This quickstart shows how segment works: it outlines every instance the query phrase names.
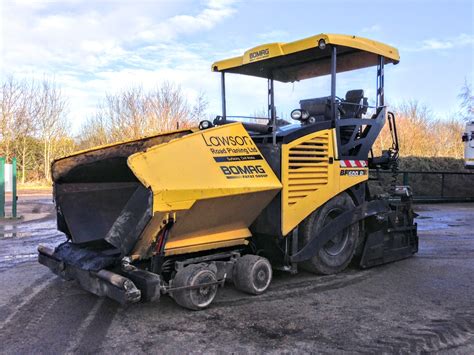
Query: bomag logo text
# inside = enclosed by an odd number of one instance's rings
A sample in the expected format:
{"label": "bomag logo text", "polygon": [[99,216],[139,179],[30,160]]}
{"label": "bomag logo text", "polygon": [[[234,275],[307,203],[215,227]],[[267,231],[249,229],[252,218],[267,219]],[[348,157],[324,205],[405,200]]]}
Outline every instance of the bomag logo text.
{"label": "bomag logo text", "polygon": [[203,136],[206,145],[210,147],[229,146],[244,146],[249,145],[252,143],[250,137],[248,136],[213,136],[207,137]]}
{"label": "bomag logo text", "polygon": [[257,51],[249,53],[250,60],[255,60],[255,59],[267,57],[269,54],[269,50],[268,48]]}
{"label": "bomag logo text", "polygon": [[266,173],[264,169],[261,165],[247,165],[243,166],[220,166],[221,169],[224,174],[224,175],[228,176],[235,175],[245,175],[264,174]]}

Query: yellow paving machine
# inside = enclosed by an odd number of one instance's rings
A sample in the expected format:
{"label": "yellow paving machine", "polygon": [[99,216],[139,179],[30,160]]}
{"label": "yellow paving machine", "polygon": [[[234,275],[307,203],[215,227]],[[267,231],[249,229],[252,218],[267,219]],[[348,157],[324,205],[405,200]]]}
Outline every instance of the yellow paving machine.
{"label": "yellow paving machine", "polygon": [[[87,150],[56,160],[52,165],[58,228],[68,239],[54,249],[39,246],[39,262],[67,280],[76,280],[85,289],[99,296],[107,296],[122,303],[157,300],[161,295],[168,294],[180,305],[195,310],[207,307],[214,299],[219,286],[230,280],[238,290],[254,295],[264,293],[271,283],[273,269],[296,273],[300,268],[322,275],[342,272],[350,263],[365,268],[405,258],[418,252],[418,240],[409,187],[392,184],[383,194],[373,195],[368,188],[369,168],[397,170],[398,144],[394,115],[384,105],[384,65],[399,63],[398,49],[372,40],[349,35],[321,34],[293,42],[266,44],[250,49],[241,56],[212,63],[212,71],[220,73],[222,88],[222,113],[214,121],[202,120],[196,128],[179,130]],[[240,74],[262,78],[268,82],[268,117],[243,121],[226,113],[226,77],[231,74]],[[289,83],[327,75],[332,89],[322,97],[303,99],[290,114],[293,124],[280,119],[275,108],[274,81]],[[343,99],[335,95],[338,73],[376,66],[376,105],[369,106],[363,90],[349,90]],[[387,121],[394,143],[378,157],[371,153],[373,144]]]}

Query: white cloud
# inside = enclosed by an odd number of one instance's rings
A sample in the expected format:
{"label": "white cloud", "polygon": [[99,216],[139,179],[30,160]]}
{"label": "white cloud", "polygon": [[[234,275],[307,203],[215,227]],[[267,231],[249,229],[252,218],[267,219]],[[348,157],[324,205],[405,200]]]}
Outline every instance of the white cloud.
{"label": "white cloud", "polygon": [[382,28],[380,25],[376,24],[366,27],[364,27],[361,31],[362,33],[369,34],[373,34],[380,33],[382,29]]}
{"label": "white cloud", "polygon": [[1,21],[0,62],[1,77],[12,74],[22,77],[42,78],[45,74],[54,77],[68,98],[71,120],[76,130],[85,117],[93,112],[97,102],[107,92],[113,92],[132,85],[142,85],[146,88],[153,87],[166,80],[181,85],[190,100],[197,96],[199,91],[214,92],[219,83],[210,71],[209,53],[213,51],[204,43],[189,43],[187,36],[210,30],[229,17],[236,11],[231,0],[210,0],[197,7],[193,2],[145,1],[111,1],[97,2],[92,0],[42,1],[19,0],[7,2],[0,0]]}
{"label": "white cloud", "polygon": [[236,10],[232,7],[233,1],[231,0],[210,0],[205,8],[196,15],[180,15],[174,16],[166,20],[139,33],[137,37],[147,41],[161,40],[159,41],[169,41],[174,39],[181,34],[188,34],[203,30],[209,30],[229,16],[233,14]]}
{"label": "white cloud", "polygon": [[428,51],[443,51],[449,49],[462,47],[467,46],[474,46],[474,36],[472,33],[471,35],[463,33],[456,36],[442,39],[440,38],[435,38],[427,39],[422,41],[418,45],[407,47],[402,49],[405,51],[413,52]]}
{"label": "white cloud", "polygon": [[286,40],[289,36],[289,32],[282,30],[273,30],[271,31],[265,32],[258,35],[258,38],[265,41],[269,41],[282,42]]}

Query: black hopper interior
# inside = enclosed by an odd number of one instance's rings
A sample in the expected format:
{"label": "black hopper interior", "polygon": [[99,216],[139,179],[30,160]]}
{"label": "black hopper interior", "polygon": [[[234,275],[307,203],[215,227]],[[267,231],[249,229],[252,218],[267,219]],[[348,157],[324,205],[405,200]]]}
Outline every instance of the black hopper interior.
{"label": "black hopper interior", "polygon": [[127,166],[126,157],[119,158],[97,160],[89,164],[82,164],[75,167],[55,185],[55,197],[58,215],[58,227],[69,236],[74,244],[90,244],[94,242],[98,245],[112,246],[120,250],[123,255],[130,252],[143,229],[151,218],[152,198],[151,191],[141,184]]}
{"label": "black hopper interior", "polygon": [[128,157],[133,154],[191,133],[188,129],[144,138],[91,150],[58,160],[53,163],[52,172],[54,184],[54,194],[57,210],[58,229],[65,233],[73,244],[83,247],[105,249],[113,249],[125,256],[131,251],[140,235],[152,216],[152,192],[139,181],[127,164]]}

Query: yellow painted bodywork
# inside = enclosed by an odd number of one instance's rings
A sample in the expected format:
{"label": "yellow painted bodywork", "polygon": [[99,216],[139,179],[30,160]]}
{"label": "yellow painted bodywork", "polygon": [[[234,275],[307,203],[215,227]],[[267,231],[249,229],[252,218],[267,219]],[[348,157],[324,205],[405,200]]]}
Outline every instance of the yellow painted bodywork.
{"label": "yellow painted bodywork", "polygon": [[292,42],[284,43],[272,43],[260,45],[244,52],[242,56],[235,57],[215,62],[212,65],[212,71],[225,71],[230,69],[237,68],[252,63],[305,51],[312,48],[317,48],[320,40],[324,40],[327,45],[332,45],[348,47],[361,51],[378,55],[385,57],[388,62],[398,63],[400,59],[399,53],[396,48],[380,42],[365,38],[351,35],[333,34],[319,34],[313,36]]}
{"label": "yellow painted bodywork", "polygon": [[[223,248],[246,245],[248,244],[248,240],[243,238],[242,239],[236,238],[238,239],[223,239],[219,241],[211,242],[207,241],[206,243],[202,244],[193,245],[178,247],[173,248],[167,247],[165,251],[165,255],[167,256],[198,252],[203,250],[207,250]],[[249,236],[247,234],[246,238]]]}
{"label": "yellow painted bodywork", "polygon": [[282,235],[287,235],[310,214],[329,200],[343,191],[368,179],[368,168],[344,168],[348,170],[359,171],[364,175],[341,175],[341,169],[339,161],[333,160],[336,156],[335,146],[335,129],[327,129],[310,134],[282,146],[282,195],[281,204]]}
{"label": "yellow painted bodywork", "polygon": [[250,164],[259,164],[264,170],[266,176],[258,178],[228,178],[221,169],[227,162],[217,163],[215,158],[247,156],[261,155],[250,136],[240,148],[213,146],[226,137],[248,137],[248,133],[239,122],[197,132],[133,155],[128,158],[129,166],[142,183],[153,190],[153,205],[154,217],[145,230],[133,253],[145,257],[150,256],[150,246],[170,218],[177,219],[165,248],[165,255],[173,255],[238,245],[243,245],[252,232],[247,228],[281,188],[281,235],[287,235],[310,214],[339,193],[368,179],[368,168],[349,168],[354,171],[364,171],[363,175],[341,175],[341,168],[337,156],[335,136],[335,129],[329,129],[309,134],[282,146],[281,165],[281,183],[264,159],[231,162],[236,166],[243,167]]}
{"label": "yellow painted bodywork", "polygon": [[[189,209],[198,200],[272,190],[278,191],[282,186],[265,160],[253,160],[231,161],[220,163],[216,162],[215,158],[249,157],[261,154],[241,123],[234,123],[194,133],[168,143],[153,147],[143,152],[136,153],[128,158],[128,165],[143,185],[152,189],[153,193],[153,212],[165,212]],[[260,166],[262,173],[243,174],[233,174],[227,175],[223,172],[222,167],[244,167],[251,165]],[[235,137],[236,143],[228,137]],[[251,184],[246,183],[247,178],[251,180]]]}
{"label": "yellow painted bodywork", "polygon": [[[53,166],[53,175],[56,180],[74,173],[77,166],[92,166],[102,159],[128,156],[127,163],[128,167],[144,186],[151,190],[152,198],[148,201],[152,209],[152,217],[143,230],[131,253],[133,260],[150,258],[156,251],[154,246],[163,229],[170,221],[174,222],[165,245],[165,255],[175,255],[235,246],[245,245],[252,234],[249,227],[281,190],[281,235],[287,235],[312,212],[336,195],[354,185],[367,180],[367,169],[359,169],[366,173],[360,176],[342,175],[337,156],[334,128],[312,133],[286,144],[282,144],[281,155],[281,181],[275,174],[241,123],[232,123],[204,130],[190,130],[166,133],[133,141],[93,149],[56,161]],[[95,182],[82,184],[89,185],[93,187]]]}
{"label": "yellow painted bodywork", "polygon": [[251,234],[248,228],[261,211],[281,189],[281,184],[242,125],[235,123],[196,132],[132,155],[128,159],[128,166],[143,185],[151,189],[153,193],[153,220],[137,244],[133,254],[144,254],[163,226],[162,220],[166,214],[175,213],[176,220],[166,244],[166,253],[171,255],[190,250],[204,250],[228,243],[233,246],[236,241],[244,242]]}

